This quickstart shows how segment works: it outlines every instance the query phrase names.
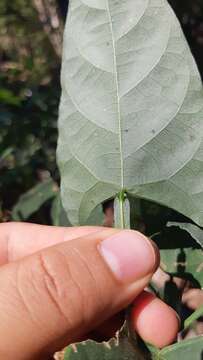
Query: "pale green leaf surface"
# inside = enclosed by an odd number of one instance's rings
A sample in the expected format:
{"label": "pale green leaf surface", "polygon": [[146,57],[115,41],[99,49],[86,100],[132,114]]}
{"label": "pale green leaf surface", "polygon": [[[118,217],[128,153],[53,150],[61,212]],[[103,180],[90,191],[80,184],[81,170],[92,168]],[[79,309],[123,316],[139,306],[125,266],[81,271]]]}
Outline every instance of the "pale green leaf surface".
{"label": "pale green leaf surface", "polygon": [[181,277],[186,276],[191,273],[195,280],[197,280],[203,289],[203,252],[201,249],[185,248],[184,250],[178,249],[166,249],[160,250],[161,256],[161,265],[163,270],[169,273],[177,274]]}
{"label": "pale green leaf surface", "polygon": [[203,336],[198,336],[198,337],[180,342],[174,345],[167,347],[164,349],[159,353],[159,357],[157,357],[157,360],[183,360],[181,359],[188,360],[202,360],[203,354]]}
{"label": "pale green leaf surface", "polygon": [[58,188],[57,184],[52,180],[54,179],[49,179],[45,181],[38,184],[31,189],[20,197],[17,203],[14,207],[12,211],[12,219],[15,221],[25,220],[36,211],[47,201],[52,198],[56,196],[58,192]]}
{"label": "pale green leaf surface", "polygon": [[104,223],[104,213],[101,205],[98,205],[91,213],[87,220],[86,221],[86,225],[98,225],[102,226]]}
{"label": "pale green leaf surface", "polygon": [[203,104],[202,87],[198,71],[176,17],[166,0],[126,0],[121,2],[116,0],[70,0],[69,11],[64,37],[64,45],[62,69],[62,92],[59,121],[58,161],[61,173],[62,201],[72,224],[84,223],[94,208],[104,200],[114,197],[118,192],[125,190],[135,196],[149,199],[175,209],[203,226],[203,142],[201,146],[203,130]]}
{"label": "pale green leaf surface", "polygon": [[58,193],[54,200],[53,200],[51,209],[51,213],[52,225],[57,226],[71,226],[71,225],[66,215],[66,213],[63,208],[61,201],[60,193]]}
{"label": "pale green leaf surface", "polygon": [[203,248],[203,230],[197,226],[190,223],[171,222],[168,222],[167,225],[168,227],[175,226],[173,227],[178,227],[183,230],[187,231],[198,244]]}

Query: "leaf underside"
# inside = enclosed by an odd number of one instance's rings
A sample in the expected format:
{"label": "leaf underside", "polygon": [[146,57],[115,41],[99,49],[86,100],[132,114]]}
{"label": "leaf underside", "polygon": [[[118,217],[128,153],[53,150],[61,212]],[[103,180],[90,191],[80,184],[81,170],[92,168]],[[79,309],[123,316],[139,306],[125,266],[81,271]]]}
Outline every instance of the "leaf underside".
{"label": "leaf underside", "polygon": [[123,190],[134,196],[148,199],[160,203],[176,210],[192,219],[199,225],[203,225],[203,120],[203,93],[199,74],[177,19],[166,0],[77,0],[71,0],[64,38],[64,45],[62,69],[62,92],[59,121],[58,161],[61,173],[62,201],[72,224],[84,224],[96,206],[106,199],[115,197],[117,193]]}

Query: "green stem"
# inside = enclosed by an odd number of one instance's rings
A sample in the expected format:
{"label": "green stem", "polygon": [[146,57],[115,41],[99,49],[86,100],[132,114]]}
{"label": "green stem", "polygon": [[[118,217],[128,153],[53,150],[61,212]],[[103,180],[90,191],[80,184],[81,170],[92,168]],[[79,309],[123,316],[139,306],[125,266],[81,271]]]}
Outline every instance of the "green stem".
{"label": "green stem", "polygon": [[189,326],[190,328],[190,325],[200,317],[203,315],[203,306],[201,306],[201,307],[197,309],[194,313],[185,320],[184,325],[184,330],[188,328]]}
{"label": "green stem", "polygon": [[114,201],[114,224],[116,228],[126,229],[130,228],[130,204],[128,198],[127,200],[127,195],[125,191],[121,191],[117,196]]}
{"label": "green stem", "polygon": [[[127,197],[126,191],[122,190],[117,196],[114,201],[114,226],[117,228],[126,229],[130,229],[130,203]],[[140,354],[138,359],[146,359],[146,358],[143,353],[141,356],[141,351],[138,344],[137,337],[137,336],[134,330],[132,330],[132,327],[130,319],[131,310],[131,306],[128,306],[125,311],[126,316],[125,317],[124,331],[128,337],[128,339],[131,343],[135,349],[135,354]]]}
{"label": "green stem", "polygon": [[119,208],[120,214],[120,227],[123,229],[125,229],[125,220],[124,207],[125,197],[126,199],[126,194],[124,192],[120,192],[122,193],[119,193],[119,198],[118,196],[119,202],[120,210]]}

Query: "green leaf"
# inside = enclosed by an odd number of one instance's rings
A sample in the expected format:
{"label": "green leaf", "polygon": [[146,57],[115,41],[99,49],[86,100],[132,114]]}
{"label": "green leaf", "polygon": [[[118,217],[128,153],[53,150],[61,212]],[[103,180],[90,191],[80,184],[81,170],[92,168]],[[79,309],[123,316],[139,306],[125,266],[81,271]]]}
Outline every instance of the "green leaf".
{"label": "green leaf", "polygon": [[171,226],[177,227],[188,232],[197,243],[203,248],[203,230],[197,226],[190,223],[186,223],[172,222],[168,222],[167,225],[169,227],[173,227]]}
{"label": "green leaf", "polygon": [[146,359],[161,360],[176,360],[180,359],[189,360],[202,360],[203,348],[203,336],[199,336],[195,338],[179,342],[174,345],[168,346],[161,350],[155,348],[150,346],[148,348],[151,352],[151,356],[147,353],[141,353],[129,339],[125,336],[121,336],[116,339],[112,339],[108,342],[101,343],[97,343],[91,340],[70,346],[66,349],[64,360],[142,360]]}
{"label": "green leaf", "polygon": [[86,225],[98,225],[102,226],[104,223],[104,213],[101,205],[98,205],[91,213],[87,220],[86,221]]}
{"label": "green leaf", "polygon": [[60,194],[57,194],[57,195],[54,199],[52,203],[51,212],[52,225],[57,226],[71,226],[71,225],[62,206]]}
{"label": "green leaf", "polygon": [[198,281],[202,288],[203,286],[203,251],[200,249],[187,248],[183,249],[166,249],[160,250],[161,254],[161,266],[163,270],[169,273],[174,274],[180,277]]}
{"label": "green leaf", "polygon": [[21,103],[21,98],[14,95],[10,90],[2,88],[0,88],[0,103],[3,103],[9,105],[19,106]]}
{"label": "green leaf", "polygon": [[64,360],[136,360],[143,360],[146,358],[139,351],[129,340],[127,336],[122,334],[117,338],[113,338],[108,342],[98,343],[91,340],[77,344],[72,347],[68,347],[65,354]]}
{"label": "green leaf", "polygon": [[72,352],[72,347],[70,346],[66,349],[64,357],[64,360],[69,360],[70,358],[70,356]]}
{"label": "green leaf", "polygon": [[199,224],[203,226],[203,144],[202,140],[203,126],[203,97],[202,87],[198,71],[177,19],[166,0],[127,0],[123,1],[111,0],[71,0],[64,38],[64,45],[62,69],[62,92],[59,121],[58,161],[61,173],[62,201],[72,224],[84,223],[94,208],[104,200],[115,197],[119,192],[126,191],[134,196],[151,200],[173,208],[191,218]]}
{"label": "green leaf", "polygon": [[58,188],[55,182],[51,179],[48,180],[38,184],[26,193],[22,195],[19,199],[17,203],[14,207],[12,213],[12,219],[15,221],[19,221],[28,219],[30,215],[31,215],[35,212],[48,200],[56,196],[57,192],[58,192]]}
{"label": "green leaf", "polygon": [[9,147],[3,151],[0,155],[0,163],[1,165],[1,161],[2,163],[6,158],[12,154],[13,150],[13,148],[11,147]]}
{"label": "green leaf", "polygon": [[171,346],[169,346],[165,348],[159,352],[159,356],[154,358],[154,360],[177,360],[181,359],[188,360],[202,360],[203,350],[203,336],[199,336],[197,337],[189,340],[183,341]]}

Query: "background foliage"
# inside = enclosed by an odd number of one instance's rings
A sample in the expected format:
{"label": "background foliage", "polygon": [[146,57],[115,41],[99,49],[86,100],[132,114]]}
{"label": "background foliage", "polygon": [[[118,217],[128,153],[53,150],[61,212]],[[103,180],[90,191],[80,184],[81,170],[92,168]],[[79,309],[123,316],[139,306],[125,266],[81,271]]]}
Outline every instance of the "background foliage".
{"label": "background foliage", "polygon": [[[0,99],[1,106],[0,119],[0,171],[1,175],[0,190],[1,221],[11,219],[11,211],[20,196],[37,184],[51,178],[58,182],[58,172],[56,168],[55,151],[57,136],[57,120],[58,104],[60,93],[60,86],[59,81],[60,75],[61,48],[63,25],[63,18],[60,12],[59,4],[52,0],[41,1],[15,0],[11,2],[4,0],[0,2]],[[33,216],[32,220],[43,223],[50,222],[46,201],[42,208]]]}

